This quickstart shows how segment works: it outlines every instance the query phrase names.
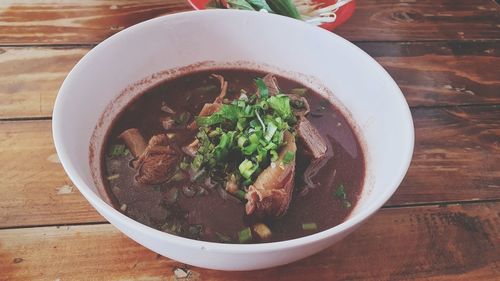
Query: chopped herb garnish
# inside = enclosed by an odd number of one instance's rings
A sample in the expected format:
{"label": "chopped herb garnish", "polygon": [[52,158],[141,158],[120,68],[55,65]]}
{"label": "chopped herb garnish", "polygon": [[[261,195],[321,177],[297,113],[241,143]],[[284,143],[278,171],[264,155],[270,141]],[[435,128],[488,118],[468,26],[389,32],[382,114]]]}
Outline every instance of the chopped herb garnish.
{"label": "chopped herb garnish", "polygon": [[258,89],[259,91],[260,96],[263,98],[268,98],[269,94],[269,92],[268,88],[265,84],[263,80],[264,79],[258,78],[255,81]]}
{"label": "chopped herb garnish", "polygon": [[287,151],[284,156],[283,159],[284,164],[288,164],[294,159],[295,155],[295,153],[290,151]]}
{"label": "chopped herb garnish", "polygon": [[335,192],[335,196],[341,200],[343,205],[345,208],[349,208],[352,206],[350,202],[347,199],[347,195],[345,191],[344,185],[342,184],[341,183]]}
{"label": "chopped herb garnish", "polygon": [[344,200],[348,197],[347,196],[345,192],[345,189],[343,185],[344,184],[340,184],[336,191],[335,192],[335,196],[339,198],[340,199]]}
{"label": "chopped herb garnish", "polygon": [[346,200],[343,201],[343,206],[346,208],[350,208],[352,206],[350,202]]}
{"label": "chopped herb garnish", "polygon": [[[191,158],[190,168],[196,171],[206,167],[209,176],[215,179],[225,179],[230,173],[238,176],[239,188],[250,185],[254,182],[261,171],[270,165],[271,161],[277,161],[279,149],[285,145],[283,139],[284,133],[292,131],[294,115],[291,108],[289,95],[281,94],[270,96],[270,92],[263,79],[255,79],[257,91],[253,93],[246,92],[238,98],[220,106],[220,110],[208,116],[199,116],[195,118],[199,130],[196,137],[199,142],[199,147],[194,158]],[[294,154],[284,156],[284,163],[288,163],[294,159]]]}
{"label": "chopped herb garnish", "polygon": [[109,176],[106,178],[110,181],[118,179],[120,175],[119,174],[115,174],[110,176]]}
{"label": "chopped herb garnish", "polygon": [[305,230],[316,230],[317,228],[317,227],[316,223],[303,223],[302,225],[302,229]]}
{"label": "chopped herb garnish", "polygon": [[306,88],[294,88],[290,90],[290,93],[296,95],[302,96],[306,94],[307,90]]}
{"label": "chopped herb garnish", "polygon": [[245,195],[246,193],[242,190],[237,190],[234,194],[235,196],[241,200],[245,200]]}
{"label": "chopped herb garnish", "polygon": [[125,145],[121,144],[115,144],[117,145],[113,145],[110,155],[113,157],[120,156],[125,156],[129,154],[130,153],[128,149],[127,149]]}
{"label": "chopped herb garnish", "polygon": [[250,228],[248,227],[238,232],[238,238],[240,243],[244,243],[248,242],[252,240],[252,233]]}
{"label": "chopped herb garnish", "polygon": [[215,232],[216,235],[219,241],[220,242],[224,243],[228,243],[232,242],[232,241],[231,237],[224,235],[218,232]]}
{"label": "chopped herb garnish", "polygon": [[256,224],[252,227],[254,231],[262,240],[266,240],[272,237],[272,233],[269,227],[266,225],[262,223],[257,223],[259,224]]}
{"label": "chopped herb garnish", "polygon": [[186,125],[189,121],[191,117],[191,114],[188,112],[182,112],[180,115],[175,118],[175,123],[182,126]]}

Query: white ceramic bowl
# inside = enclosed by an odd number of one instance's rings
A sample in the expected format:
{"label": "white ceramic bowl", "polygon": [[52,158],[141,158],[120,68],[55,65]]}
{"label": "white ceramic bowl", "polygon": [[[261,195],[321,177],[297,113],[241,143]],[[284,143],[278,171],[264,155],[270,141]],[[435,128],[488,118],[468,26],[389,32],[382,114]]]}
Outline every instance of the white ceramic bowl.
{"label": "white ceramic bowl", "polygon": [[[112,224],[135,241],[160,254],[187,264],[213,269],[230,270],[253,270],[286,264],[319,252],[343,238],[379,209],[394,193],[406,173],[413,152],[414,132],[410,110],[399,88],[383,68],[364,52],[346,40],[329,32],[289,18],[269,14],[228,10],[211,10],[180,13],[149,20],[122,31],[106,40],[89,52],[73,69],[64,82],[57,97],[53,115],[53,134],[56,148],[62,164],[70,178],[89,202]],[[141,224],[127,217],[108,205],[98,193],[93,177],[104,132],[115,112],[146,87],[179,72],[166,71],[207,61],[213,62],[198,64],[199,68],[231,65],[238,61],[247,61],[252,67],[281,72],[284,76],[295,77],[321,92],[336,103],[351,119],[362,140],[366,158],[366,178],[361,198],[349,218],[341,224],[323,232],[293,240],[264,244],[244,245],[212,243],[192,240],[167,234]],[[322,88],[323,86],[332,91],[334,95]]]}

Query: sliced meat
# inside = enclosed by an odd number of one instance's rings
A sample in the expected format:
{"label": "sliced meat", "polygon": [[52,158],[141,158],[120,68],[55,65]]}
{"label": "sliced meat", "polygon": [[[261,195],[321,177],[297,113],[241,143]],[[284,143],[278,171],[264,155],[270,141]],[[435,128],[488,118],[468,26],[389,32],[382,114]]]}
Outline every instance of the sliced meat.
{"label": "sliced meat", "polygon": [[269,73],[263,77],[264,84],[268,87],[269,95],[271,96],[279,94],[279,89],[276,77],[272,74]]}
{"label": "sliced meat", "polygon": [[[223,76],[215,74],[211,75],[216,78],[220,81],[220,85],[221,91],[218,97],[217,96],[213,103],[206,103],[203,107],[198,115],[199,116],[209,116],[213,114],[214,113],[219,111],[221,107],[223,99],[224,99],[227,93],[227,90],[228,84],[225,80]],[[188,128],[193,130],[198,128],[197,127],[195,120],[188,125]]]}
{"label": "sliced meat", "polygon": [[191,157],[195,157],[196,154],[200,146],[200,143],[198,139],[196,139],[188,145],[183,147],[182,146],[182,151],[187,155]]}
{"label": "sliced meat", "polygon": [[247,215],[254,214],[260,217],[268,217],[277,218],[283,216],[286,212],[290,203],[294,184],[295,170],[295,158],[288,164],[283,164],[283,159],[288,151],[296,153],[296,147],[295,138],[291,133],[287,132],[283,135],[287,144],[280,150],[278,160],[273,164],[264,170],[257,178],[254,184],[250,186],[246,196],[247,201],[246,208]]}
{"label": "sliced meat", "polygon": [[220,92],[219,96],[215,99],[214,103],[222,103],[222,102],[226,95],[227,94],[228,82],[226,81],[225,80],[223,76],[215,74],[212,74],[212,76],[218,79],[220,83],[221,92]]}
{"label": "sliced meat", "polygon": [[179,160],[179,152],[175,150],[172,146],[168,144],[169,140],[168,136],[163,134],[154,136],[150,139],[147,147],[134,164],[137,169],[137,173],[135,178],[139,183],[148,184],[158,184],[166,181],[172,177],[176,170],[177,164]]}
{"label": "sliced meat", "polygon": [[160,119],[162,126],[165,130],[169,130],[173,128],[175,124],[175,120],[174,120],[170,117],[164,117]]}
{"label": "sliced meat", "polygon": [[327,148],[327,144],[323,137],[320,134],[316,128],[311,124],[307,118],[301,116],[296,126],[296,130],[301,140],[305,146],[307,150],[312,156],[313,158],[318,159],[322,157],[326,154]]}
{"label": "sliced meat", "polygon": [[121,133],[118,137],[119,138],[124,141],[124,142],[130,151],[132,155],[136,158],[140,156],[143,153],[146,148],[146,142],[141,134],[138,129],[134,128],[130,128]]}

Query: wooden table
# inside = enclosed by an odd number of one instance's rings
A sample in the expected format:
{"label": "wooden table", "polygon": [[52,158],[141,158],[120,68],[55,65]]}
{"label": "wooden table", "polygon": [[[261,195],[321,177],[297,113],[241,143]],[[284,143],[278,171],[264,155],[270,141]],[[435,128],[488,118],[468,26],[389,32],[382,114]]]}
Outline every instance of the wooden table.
{"label": "wooden table", "polygon": [[83,0],[1,0],[0,7],[0,280],[177,280],[173,270],[180,268],[190,271],[189,280],[487,280],[500,280],[500,4],[493,0],[360,0],[354,17],[337,31],[374,57],[389,71],[404,92],[411,107],[416,129],[416,142],[412,165],[398,191],[378,213],[345,240],[314,256],[286,266],[255,272],[222,272],[190,267],[160,256],[133,242],[105,221],[84,199],[65,174],[55,153],[51,132],[51,116],[54,99],[64,78],[77,61],[95,45],[114,33],[136,23],[165,14],[190,9],[183,0]]}

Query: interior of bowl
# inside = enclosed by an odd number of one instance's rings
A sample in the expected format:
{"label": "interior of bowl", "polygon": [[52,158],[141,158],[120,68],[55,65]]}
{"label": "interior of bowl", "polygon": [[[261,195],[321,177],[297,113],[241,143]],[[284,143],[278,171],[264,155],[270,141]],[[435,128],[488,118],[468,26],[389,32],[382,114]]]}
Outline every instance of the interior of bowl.
{"label": "interior of bowl", "polygon": [[[67,173],[83,194],[105,217],[126,221],[128,226],[139,225],[105,204],[97,190],[95,180],[101,146],[105,132],[114,114],[135,95],[165,78],[176,74],[175,70],[190,65],[202,67],[241,65],[276,72],[286,77],[299,79],[307,85],[314,87],[333,101],[350,117],[364,144],[366,159],[366,178],[362,196],[350,218],[340,226],[317,234],[289,241],[270,243],[276,246],[258,245],[253,249],[267,251],[273,247],[286,247],[292,244],[308,243],[316,239],[321,239],[358,223],[376,211],[393,193],[402,179],[409,164],[413,147],[413,127],[408,107],[399,89],[391,78],[374,60],[346,40],[320,29],[283,17],[250,12],[213,10],[204,12],[189,12],[155,19],[133,27],[110,38],[92,50],[72,71],[61,88],[54,111],[54,138],[58,154]],[[189,239],[172,236],[152,229],[145,228],[153,234],[184,243],[217,249],[216,243],[206,243],[199,241],[185,242]],[[237,249],[243,245],[224,245],[224,249]],[[294,48],[282,48],[283,44]]]}

